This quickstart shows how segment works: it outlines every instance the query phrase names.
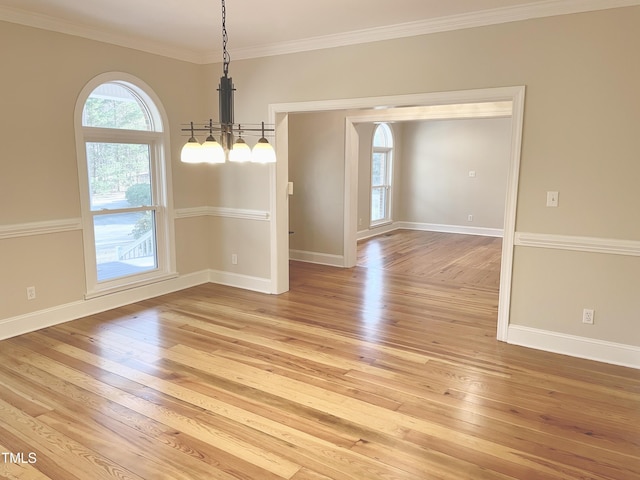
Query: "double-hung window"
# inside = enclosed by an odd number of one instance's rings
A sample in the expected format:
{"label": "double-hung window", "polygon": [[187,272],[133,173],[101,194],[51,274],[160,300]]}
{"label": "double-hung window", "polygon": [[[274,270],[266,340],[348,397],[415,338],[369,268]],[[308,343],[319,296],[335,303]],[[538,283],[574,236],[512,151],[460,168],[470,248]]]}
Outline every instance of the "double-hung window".
{"label": "double-hung window", "polygon": [[79,98],[76,110],[76,125],[85,253],[87,296],[97,295],[157,280],[172,273],[175,269],[172,252],[169,213],[168,165],[165,159],[167,143],[163,119],[157,99],[153,100],[148,90],[140,87],[138,81],[123,80],[123,75],[107,75],[102,81],[95,80],[87,86]]}
{"label": "double-hung window", "polygon": [[385,123],[381,123],[376,128],[373,139],[372,159],[371,170],[371,207],[370,226],[376,226],[391,222],[391,198],[392,176],[393,138],[390,126]]}

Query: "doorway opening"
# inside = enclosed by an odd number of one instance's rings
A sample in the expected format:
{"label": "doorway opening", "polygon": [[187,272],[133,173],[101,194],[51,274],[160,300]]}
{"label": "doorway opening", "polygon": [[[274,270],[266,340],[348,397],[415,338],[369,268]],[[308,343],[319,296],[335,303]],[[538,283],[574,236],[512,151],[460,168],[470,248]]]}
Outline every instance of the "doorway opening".
{"label": "doorway opening", "polygon": [[491,89],[383,97],[270,105],[270,118],[276,125],[276,144],[278,162],[271,178],[271,293],[282,293],[289,289],[289,223],[288,218],[289,198],[287,186],[289,179],[289,115],[295,113],[345,110],[349,112],[345,119],[344,185],[343,212],[343,251],[342,266],[351,267],[356,264],[358,167],[358,136],[356,125],[363,122],[402,121],[436,119],[481,118],[510,117],[512,122],[505,205],[503,246],[502,251],[497,333],[498,340],[506,341],[508,328],[516,210],[524,104],[524,87],[506,87]]}

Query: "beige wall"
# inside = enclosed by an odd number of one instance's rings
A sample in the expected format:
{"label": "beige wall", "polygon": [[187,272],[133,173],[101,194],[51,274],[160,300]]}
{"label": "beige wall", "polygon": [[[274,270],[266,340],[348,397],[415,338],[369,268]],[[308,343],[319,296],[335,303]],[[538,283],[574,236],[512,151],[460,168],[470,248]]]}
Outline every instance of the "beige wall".
{"label": "beige wall", "polygon": [[[519,85],[527,86],[516,230],[540,234],[640,241],[640,224],[637,219],[640,137],[640,60],[636,46],[640,44],[640,6],[574,15],[568,15],[310,52],[233,62],[231,68],[236,86],[236,118],[251,123],[265,118],[269,104],[276,103],[448,91]],[[119,69],[148,82],[163,102],[171,123],[175,206],[179,208],[205,206],[267,210],[269,206],[269,170],[243,173],[228,165],[215,172],[199,166],[183,166],[177,161],[180,145],[179,122],[208,115],[220,73],[217,65],[202,67],[79,38],[3,23],[0,29],[2,57],[0,128],[4,141],[0,143],[0,226],[80,216],[72,110],[79,91],[93,75]],[[640,346],[640,297],[630,289],[640,276],[640,265],[629,256],[516,246],[511,323],[566,334]],[[76,231],[61,239],[41,235],[26,246],[18,239],[1,241],[0,319],[82,297],[80,232]],[[243,248],[259,246],[254,258],[251,251],[238,252],[256,270],[237,270],[267,276],[267,266],[259,258],[268,247],[269,237],[265,222],[230,227],[205,217],[176,220],[179,270],[226,266],[216,245],[232,244],[239,235],[252,237]],[[60,287],[60,266],[44,262],[31,252],[61,250],[70,263],[68,283]],[[26,280],[43,286],[39,291],[56,292],[55,298],[45,294],[34,303],[23,301]],[[583,307],[596,308],[596,326],[582,326],[579,316]],[[560,191],[560,207],[553,209],[544,207],[547,190]],[[211,240],[193,242],[192,235],[209,230]],[[30,280],[21,277],[17,270],[30,273]]]}
{"label": "beige wall", "polygon": [[[391,124],[396,142],[394,152],[393,221],[452,226],[463,228],[476,227],[502,230],[504,223],[504,210],[507,175],[510,154],[511,120],[507,118],[412,121]],[[359,167],[358,218],[363,220],[358,226],[358,231],[367,230],[370,216],[370,201],[369,197],[371,146],[374,125],[364,123],[356,126],[359,136]],[[470,179],[468,171],[476,171],[476,177]],[[468,221],[468,214],[473,214],[473,222]]]}
{"label": "beige wall", "polygon": [[[400,122],[392,124],[394,143],[392,221],[453,226],[461,228],[478,227],[499,230],[503,228],[507,173],[510,149],[511,121],[507,118],[445,120]],[[289,116],[289,180],[295,184],[294,194],[289,201],[290,246],[292,250],[339,256],[343,254],[344,168],[344,130],[346,116],[357,117],[358,111],[337,110],[328,112],[298,113]],[[367,231],[370,220],[370,169],[374,123],[355,124],[359,136],[358,185],[358,231]],[[476,171],[476,178],[468,178],[469,169]],[[474,214],[474,222],[468,222],[467,214]]]}
{"label": "beige wall", "polygon": [[[638,280],[640,273],[640,257],[616,255],[539,248],[518,248],[516,252],[514,263],[515,272],[512,299],[512,322],[549,331],[629,345],[640,346],[640,299],[638,293]],[[581,324],[582,308],[595,308],[594,325]]]}
{"label": "beige wall", "polygon": [[[209,173],[202,166],[182,165],[178,160],[182,142],[179,123],[194,116],[205,117],[205,107],[198,93],[205,91],[202,67],[140,52],[62,34],[6,23],[0,23],[1,100],[0,109],[0,226],[6,226],[77,219],[81,216],[74,127],[74,108],[80,91],[94,76],[109,71],[122,71],[137,77],[149,85],[162,101],[170,122],[166,127],[171,133],[173,183],[171,187],[175,206],[179,208],[209,205]],[[82,300],[85,292],[84,263],[81,230],[0,240],[0,320]],[[198,236],[208,231],[207,218],[176,220],[177,269],[182,274],[209,268],[209,242]],[[27,302],[25,290],[27,286],[36,286],[37,298]]]}
{"label": "beige wall", "polygon": [[294,232],[290,237],[290,249],[334,255],[343,255],[344,172],[345,152],[344,129],[346,112],[342,110],[333,112],[307,113],[291,114],[289,120],[289,178],[294,184],[294,193],[289,199],[289,230]]}
{"label": "beige wall", "polygon": [[[85,290],[82,235],[79,231],[54,234],[22,237],[0,240],[0,320],[20,315],[27,312],[56,306],[80,300]],[[36,286],[37,298],[31,301],[26,300],[26,290],[28,286]]]}
{"label": "beige wall", "polygon": [[[496,229],[502,229],[504,225],[504,210],[508,164],[510,154],[511,120],[504,118],[440,121],[409,122],[404,125],[404,132],[402,154],[398,160],[402,174],[395,186],[399,195],[395,220],[420,223]],[[475,171],[476,177],[469,177],[469,171]],[[473,215],[473,221],[468,222],[468,215]]]}
{"label": "beige wall", "polygon": [[[637,126],[640,122],[640,59],[633,46],[640,44],[640,7],[631,7],[520,22],[340,48],[236,62],[233,68],[244,113],[258,115],[271,103],[368,97],[523,85],[527,86],[516,228],[518,232],[640,241],[640,224],[635,221],[635,206],[640,205],[640,190],[634,185],[640,176],[639,148]],[[640,317],[622,312],[640,311],[638,296],[604,296],[587,303],[581,287],[585,272],[581,269],[564,271],[558,289],[563,292],[559,305],[543,296],[523,309],[522,297],[548,291],[547,275],[553,275],[558,263],[547,250],[517,245],[513,281],[512,324],[556,332],[640,346]],[[592,289],[605,292],[614,284],[636,283],[640,271],[612,268],[621,258],[612,254],[596,262],[596,254],[586,254]],[[595,328],[580,323],[583,307],[594,307],[604,324]],[[546,191],[560,191],[560,207],[545,207]],[[569,260],[576,253],[564,250],[553,253]],[[602,318],[613,301],[624,304]]]}

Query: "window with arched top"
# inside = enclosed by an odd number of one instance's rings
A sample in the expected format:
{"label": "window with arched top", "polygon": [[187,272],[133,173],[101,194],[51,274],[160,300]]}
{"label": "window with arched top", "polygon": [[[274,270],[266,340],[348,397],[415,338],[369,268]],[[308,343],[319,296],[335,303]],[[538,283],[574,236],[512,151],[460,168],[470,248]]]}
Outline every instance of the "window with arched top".
{"label": "window with arched top", "polygon": [[94,78],[82,91],[76,105],[76,134],[83,223],[87,288],[87,296],[99,295],[124,288],[156,281],[161,277],[174,275],[175,267],[172,242],[173,235],[169,217],[170,206],[168,140],[162,106],[149,87],[138,79],[123,73],[110,73]]}
{"label": "window with arched top", "polygon": [[371,207],[370,226],[378,226],[392,221],[391,216],[392,161],[393,153],[393,136],[392,131],[389,125],[385,123],[381,123],[374,130],[371,169]]}
{"label": "window with arched top", "polygon": [[162,124],[156,126],[149,106],[140,96],[133,85],[122,82],[108,82],[100,85],[93,90],[84,104],[82,119],[82,126],[116,129],[154,131],[162,131]]}

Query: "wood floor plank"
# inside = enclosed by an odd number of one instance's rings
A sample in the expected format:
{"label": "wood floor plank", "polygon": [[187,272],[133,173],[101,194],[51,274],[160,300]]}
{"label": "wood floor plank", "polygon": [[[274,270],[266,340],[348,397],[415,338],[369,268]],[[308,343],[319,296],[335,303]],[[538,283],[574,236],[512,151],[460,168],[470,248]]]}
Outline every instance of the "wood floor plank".
{"label": "wood floor plank", "polygon": [[[54,478],[63,478],[71,480],[76,480],[77,478],[64,469],[60,468],[52,462],[40,451],[32,445],[24,441],[4,428],[0,427],[0,436],[3,440],[0,444],[0,450],[3,454],[3,457],[0,461],[0,478],[11,480],[48,480]],[[12,462],[10,458],[8,460],[4,458],[4,454],[13,454],[21,454],[27,461]],[[34,463],[38,463],[38,468],[35,467]],[[11,448],[7,447],[11,444]]]}
{"label": "wood floor plank", "polygon": [[103,479],[107,480],[118,479],[144,480],[144,478],[136,475],[87,447],[74,441],[57,430],[50,428],[44,423],[33,417],[26,415],[0,399],[0,416],[7,431],[17,437],[30,446],[30,450],[34,448],[46,453],[42,457],[56,458],[70,474],[82,479],[87,478]]}
{"label": "wood floor plank", "polygon": [[[328,413],[328,405],[339,405],[338,409],[334,407],[332,413],[343,419],[363,425],[369,425],[371,429],[388,435],[402,437],[412,430],[432,436],[447,436],[457,445],[475,449],[491,450],[495,456],[504,460],[513,461],[515,454],[510,447],[465,434],[460,430],[450,429],[436,423],[432,419],[422,420],[414,416],[399,415],[388,411],[384,413],[379,407],[354,399],[333,394],[323,389],[316,389],[306,385],[302,396],[295,381],[282,377],[278,377],[269,372],[258,372],[244,365],[219,359],[214,356],[200,352],[190,352],[178,346],[174,349],[179,354],[189,356],[191,364],[199,363],[202,369],[209,369],[218,371],[227,370],[222,375],[232,378],[241,378],[243,383],[251,385],[255,388],[273,393],[277,391],[298,402]],[[533,455],[525,459],[518,457],[519,463],[542,469],[547,468],[537,463],[538,459]],[[551,468],[546,473],[554,473]]]}
{"label": "wood floor plank", "polygon": [[212,425],[208,426],[200,422],[195,422],[192,418],[210,406],[206,402],[210,399],[202,399],[194,392],[185,390],[173,383],[116,362],[110,361],[79,349],[65,345],[60,345],[58,349],[77,358],[83,358],[89,361],[100,363],[102,368],[128,379],[140,381],[160,392],[165,393],[171,397],[181,399],[184,405],[196,407],[192,412],[179,413],[176,407],[168,408],[164,406],[157,408],[155,402],[140,402],[137,397],[127,397],[127,406],[160,422],[200,439],[206,438],[212,444],[221,449],[232,452],[244,460],[279,475],[283,478],[288,478],[299,469],[299,465],[294,464],[251,443],[244,443]]}
{"label": "wood floor plank", "polygon": [[508,345],[495,340],[501,251],[501,239],[427,232],[399,231],[360,242],[357,264],[352,270],[291,261],[289,293],[267,295],[220,285],[205,284],[0,342],[0,451],[35,453],[35,464],[0,463],[0,478],[44,480],[130,479],[305,480],[635,480],[640,478],[640,371]]}

